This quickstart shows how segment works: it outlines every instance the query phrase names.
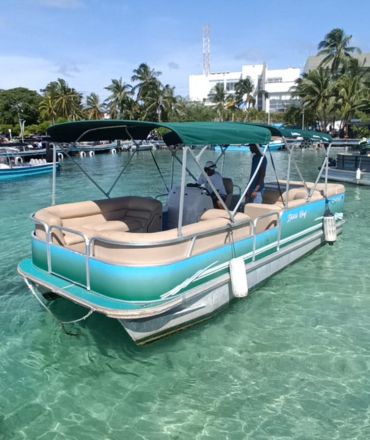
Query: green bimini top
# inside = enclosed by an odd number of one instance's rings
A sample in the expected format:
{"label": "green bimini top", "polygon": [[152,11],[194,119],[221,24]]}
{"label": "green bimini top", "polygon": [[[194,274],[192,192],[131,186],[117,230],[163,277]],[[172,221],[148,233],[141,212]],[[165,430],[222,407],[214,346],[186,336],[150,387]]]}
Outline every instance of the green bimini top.
{"label": "green bimini top", "polygon": [[270,131],[272,136],[278,136],[288,138],[302,138],[306,140],[319,141],[326,143],[331,143],[333,140],[329,134],[315,131],[298,129],[285,127],[276,127],[272,125],[260,123],[250,123],[246,124],[265,128]]}
{"label": "green bimini top", "polygon": [[244,145],[249,143],[262,144],[267,144],[271,139],[271,131],[265,127],[231,122],[186,122],[162,123],[141,121],[125,120],[88,120],[90,121],[69,122],[51,126],[47,131],[52,141],[62,143],[67,143],[83,141],[95,141],[119,139],[124,140],[134,139],[141,140],[147,139],[148,134],[154,129],[163,128],[169,131],[163,135],[163,139],[166,145],[174,145],[178,144],[189,145],[218,145],[223,144]]}

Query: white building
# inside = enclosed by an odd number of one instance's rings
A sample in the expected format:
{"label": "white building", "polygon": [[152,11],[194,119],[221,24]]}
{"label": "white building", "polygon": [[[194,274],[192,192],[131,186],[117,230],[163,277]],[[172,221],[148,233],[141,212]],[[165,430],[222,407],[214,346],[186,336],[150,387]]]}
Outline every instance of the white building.
{"label": "white building", "polygon": [[[278,112],[283,110],[293,103],[291,88],[300,75],[300,68],[274,69],[269,70],[265,64],[258,64],[256,65],[243,65],[241,72],[233,72],[211,73],[207,75],[190,75],[189,80],[189,97],[191,101],[198,101],[210,104],[208,96],[217,83],[223,84],[225,92],[231,95],[235,94],[235,85],[240,79],[244,79],[249,76],[254,85],[254,95],[256,102],[255,108],[269,112]],[[267,95],[258,92],[267,92]]]}

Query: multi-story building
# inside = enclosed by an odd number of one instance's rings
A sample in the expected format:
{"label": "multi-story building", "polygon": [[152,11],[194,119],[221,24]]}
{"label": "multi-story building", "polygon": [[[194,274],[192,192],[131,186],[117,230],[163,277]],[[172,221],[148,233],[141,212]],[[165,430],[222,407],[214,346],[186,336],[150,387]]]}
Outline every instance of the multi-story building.
{"label": "multi-story building", "polygon": [[189,80],[189,96],[190,100],[203,102],[210,105],[209,95],[211,91],[217,83],[223,84],[225,92],[232,96],[235,92],[235,85],[241,79],[250,78],[254,85],[253,95],[255,100],[255,108],[269,112],[278,112],[283,111],[289,106],[296,102],[292,96],[291,89],[300,75],[300,68],[274,69],[268,69],[265,63],[255,65],[243,65],[240,72],[231,72],[213,73],[198,75],[190,75]]}
{"label": "multi-story building", "polygon": [[[308,57],[303,70],[305,74],[310,71],[318,68],[324,58],[324,55],[317,55],[315,56],[310,56]],[[363,53],[359,54],[355,54],[351,55],[351,56],[359,61],[359,65],[365,69],[369,69],[370,67],[370,53]]]}

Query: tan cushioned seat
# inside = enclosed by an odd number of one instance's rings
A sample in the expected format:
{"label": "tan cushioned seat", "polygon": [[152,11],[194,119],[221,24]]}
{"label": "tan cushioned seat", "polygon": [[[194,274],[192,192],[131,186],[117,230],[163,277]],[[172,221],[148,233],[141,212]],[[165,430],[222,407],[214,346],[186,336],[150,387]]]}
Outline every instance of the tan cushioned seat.
{"label": "tan cushioned seat", "polygon": [[[118,197],[118,198],[57,205],[40,210],[35,214],[35,218],[42,221],[50,226],[54,225],[69,228],[78,231],[88,231],[90,236],[102,231],[111,230],[118,230],[122,232],[129,230],[146,232],[157,231],[161,229],[162,217],[162,204],[157,200],[151,198],[137,197]],[[67,232],[65,233],[56,230],[53,233],[53,238],[57,243],[71,245],[83,241],[81,236]],[[44,239],[45,235],[41,226],[36,226],[36,233],[38,237]]]}
{"label": "tan cushioned seat", "polygon": [[245,214],[247,214],[250,218],[254,220],[258,217],[266,215],[271,214],[271,215],[261,219],[257,220],[256,231],[257,233],[262,232],[274,226],[276,226],[277,222],[277,216],[273,214],[282,211],[282,206],[275,204],[274,205],[268,204],[258,204],[250,203],[245,205],[244,210]]}
{"label": "tan cushioned seat", "polygon": [[[177,228],[167,231],[155,232],[150,234],[121,232],[114,231],[104,232],[99,235],[100,238],[117,242],[117,244],[110,244],[97,240],[94,249],[94,254],[96,258],[113,263],[129,265],[143,265],[147,264],[156,265],[168,263],[181,260],[189,256],[192,247],[191,255],[196,255],[221,246],[231,241],[230,227],[226,227],[231,223],[228,218],[219,217],[187,225],[182,228],[182,236],[185,240],[177,241]],[[236,240],[246,237],[250,234],[250,226],[243,226],[233,231],[233,239]],[[133,243],[144,243],[153,244],[153,247],[132,247]],[[238,216],[238,222],[249,217],[240,212]],[[197,234],[206,233],[196,238],[195,242],[192,245],[192,237]],[[168,243],[162,243],[169,240],[173,240],[176,242]],[[211,232],[220,227],[221,231]]]}
{"label": "tan cushioned seat", "polygon": [[[223,209],[209,209],[203,213],[200,218],[201,221],[208,220],[210,220],[218,218],[223,218],[229,220],[230,220],[230,218],[227,211]],[[248,220],[249,218],[248,216],[243,213],[237,212],[234,217],[235,221],[239,221]]]}
{"label": "tan cushioned seat", "polygon": [[[117,221],[107,221],[106,223],[94,225],[92,224],[87,224],[79,227],[78,231],[82,233],[89,238],[99,235],[102,232],[109,231],[113,231],[128,232],[129,228],[127,224],[123,222]],[[67,246],[73,245],[79,243],[83,241],[80,235],[68,232],[64,234],[64,241]]]}
{"label": "tan cushioned seat", "polygon": [[[328,183],[327,186],[328,195],[329,197],[334,195],[341,194],[345,192],[345,186],[341,184],[337,183]],[[318,183],[315,189],[320,192],[323,192],[325,189],[325,183]],[[298,186],[297,185],[304,187],[303,182],[299,181],[290,181],[290,185]],[[311,189],[312,188],[314,187],[314,183],[312,182],[306,182],[307,187]],[[286,180],[279,180],[280,185],[285,187],[286,183]]]}

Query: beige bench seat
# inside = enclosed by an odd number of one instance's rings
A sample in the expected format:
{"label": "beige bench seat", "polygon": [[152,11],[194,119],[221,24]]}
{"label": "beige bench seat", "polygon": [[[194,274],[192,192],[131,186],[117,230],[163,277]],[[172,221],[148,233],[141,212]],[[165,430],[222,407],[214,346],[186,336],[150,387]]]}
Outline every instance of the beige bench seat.
{"label": "beige bench seat", "polygon": [[[148,232],[152,232],[161,230],[162,224],[162,206],[161,202],[152,198],[138,197],[128,196],[102,200],[63,204],[48,207],[36,212],[35,219],[47,224],[49,226],[57,226],[71,229],[77,232],[53,230],[53,240],[58,243],[69,247],[78,244],[83,243],[83,237],[77,233],[79,232],[89,236],[94,236],[102,232],[110,231],[125,232],[129,231]],[[36,235],[40,238],[45,239],[45,233],[42,226],[36,225]]]}
{"label": "beige bench seat", "polygon": [[[165,264],[182,260],[190,256],[199,254],[222,246],[232,241],[236,241],[249,236],[251,231],[249,224],[250,219],[246,214],[237,213],[232,224],[226,211],[221,209],[211,209],[203,213],[199,222],[183,226],[181,230],[182,234],[179,238],[177,228],[166,231],[154,232],[149,234],[114,231],[108,231],[100,233],[96,240],[94,247],[94,256],[99,259],[108,262],[117,264],[134,265],[148,264],[153,265]],[[137,246],[139,243],[146,246]],[[195,240],[192,239],[197,236]]]}
{"label": "beige bench seat", "polygon": [[[328,197],[344,193],[345,191],[345,187],[343,184],[335,183],[328,183],[327,186]],[[325,189],[325,183],[318,183],[315,188],[315,190],[319,192],[323,196]],[[295,188],[298,186],[303,188],[304,190],[304,185],[302,181],[290,181],[290,185],[294,186]],[[314,182],[305,182],[307,187],[311,190],[314,186]],[[282,189],[284,189],[286,184],[286,180],[279,180],[280,186],[281,184]]]}
{"label": "beige bench seat", "polygon": [[282,210],[281,206],[266,204],[256,204],[250,203],[245,205],[244,210],[245,214],[246,214],[253,220],[254,220],[261,216],[266,216],[257,220],[256,227],[256,233],[260,233],[277,225],[277,214]]}
{"label": "beige bench seat", "polygon": [[[279,204],[283,207],[283,201],[289,200],[288,201],[289,206],[293,207],[306,202],[308,195],[307,191],[304,187],[292,188],[287,192],[283,190],[281,196],[279,191],[275,189],[268,189],[264,192],[263,197],[263,202],[266,204]],[[321,191],[315,190],[311,196],[310,200],[317,200],[323,198]],[[293,204],[290,202],[295,202]]]}
{"label": "beige bench seat", "polygon": [[[293,188],[282,193],[282,198],[279,191],[269,189],[265,191],[263,198],[264,203],[260,204],[256,204],[250,203],[245,205],[244,212],[254,220],[261,216],[267,216],[257,221],[256,230],[258,233],[277,225],[276,216],[274,213],[279,213],[285,206],[283,202],[288,201],[288,209],[302,206],[308,202],[307,199],[308,194],[304,187],[300,187],[298,188]],[[322,194],[318,191],[314,191],[309,201],[315,201],[323,198]],[[268,214],[272,214],[269,217]]]}

